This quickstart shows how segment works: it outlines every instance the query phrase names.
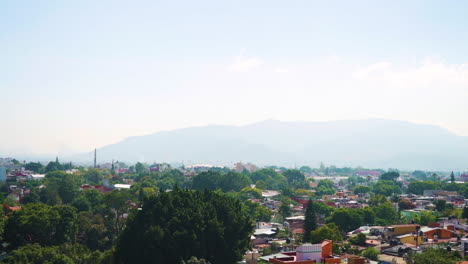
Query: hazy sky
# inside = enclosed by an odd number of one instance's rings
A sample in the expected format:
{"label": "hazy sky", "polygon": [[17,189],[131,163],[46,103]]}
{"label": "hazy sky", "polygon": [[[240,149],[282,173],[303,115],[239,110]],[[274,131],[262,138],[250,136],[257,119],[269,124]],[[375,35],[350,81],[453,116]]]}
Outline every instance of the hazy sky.
{"label": "hazy sky", "polygon": [[455,0],[449,1],[374,1],[283,1],[218,1],[119,1],[115,0],[69,1],[27,1],[9,0],[0,2],[0,131],[0,153],[32,152],[46,153],[87,151],[131,136],[190,126],[213,124],[243,124],[269,119],[311,121],[376,118],[386,118],[441,125],[458,134],[468,136],[468,2]]}

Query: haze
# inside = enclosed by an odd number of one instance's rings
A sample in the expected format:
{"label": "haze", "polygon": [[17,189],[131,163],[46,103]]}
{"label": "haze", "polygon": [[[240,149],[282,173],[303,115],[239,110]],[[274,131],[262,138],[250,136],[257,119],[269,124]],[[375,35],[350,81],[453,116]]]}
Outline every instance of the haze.
{"label": "haze", "polygon": [[0,59],[1,121],[0,154],[31,153],[76,153],[117,142],[127,137],[186,127],[213,124],[242,125],[271,118],[288,121],[322,121],[379,118],[399,120],[442,126],[459,135],[468,136],[468,65],[467,2],[458,1],[157,1],[12,1],[0,2]]}

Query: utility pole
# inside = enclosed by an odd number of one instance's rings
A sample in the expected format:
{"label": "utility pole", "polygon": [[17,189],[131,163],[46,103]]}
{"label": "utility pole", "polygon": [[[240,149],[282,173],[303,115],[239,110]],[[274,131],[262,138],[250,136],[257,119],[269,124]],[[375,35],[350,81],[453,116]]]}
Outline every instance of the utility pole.
{"label": "utility pole", "polygon": [[94,168],[97,168],[97,158],[96,155],[97,157],[96,149],[95,147],[94,156]]}

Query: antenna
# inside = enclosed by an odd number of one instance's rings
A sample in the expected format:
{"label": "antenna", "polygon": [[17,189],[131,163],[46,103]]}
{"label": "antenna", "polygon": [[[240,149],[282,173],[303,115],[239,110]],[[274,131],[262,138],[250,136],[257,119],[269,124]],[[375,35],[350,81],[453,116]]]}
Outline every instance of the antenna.
{"label": "antenna", "polygon": [[96,155],[97,157],[97,152],[95,147],[94,156],[94,168],[97,168],[97,163],[96,165],[97,160]]}

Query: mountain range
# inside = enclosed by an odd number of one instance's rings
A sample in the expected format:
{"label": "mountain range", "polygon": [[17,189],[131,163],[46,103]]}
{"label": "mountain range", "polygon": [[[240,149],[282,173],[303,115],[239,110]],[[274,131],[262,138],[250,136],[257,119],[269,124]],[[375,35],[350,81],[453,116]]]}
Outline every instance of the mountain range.
{"label": "mountain range", "polygon": [[[418,124],[402,121],[375,119],[355,120],[324,122],[288,122],[269,120],[242,126],[213,125],[158,132],[150,135],[127,138],[115,144],[105,146],[97,150],[99,162],[108,162],[115,160],[130,162],[140,161],[149,162],[162,162],[191,164],[206,163],[221,165],[231,165],[237,161],[248,162],[260,165],[272,165],[295,166],[308,165],[316,168],[323,161],[326,165],[347,166],[360,166],[372,168],[387,168],[445,170],[463,170],[468,168],[468,137],[459,136],[439,126]],[[93,156],[89,153],[73,157],[76,159],[91,161]]]}

